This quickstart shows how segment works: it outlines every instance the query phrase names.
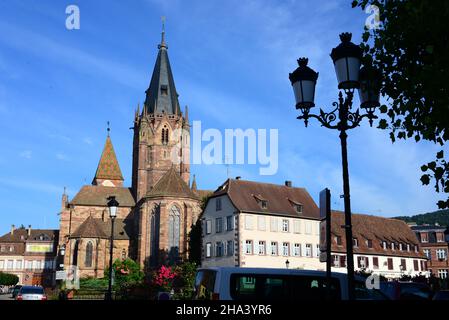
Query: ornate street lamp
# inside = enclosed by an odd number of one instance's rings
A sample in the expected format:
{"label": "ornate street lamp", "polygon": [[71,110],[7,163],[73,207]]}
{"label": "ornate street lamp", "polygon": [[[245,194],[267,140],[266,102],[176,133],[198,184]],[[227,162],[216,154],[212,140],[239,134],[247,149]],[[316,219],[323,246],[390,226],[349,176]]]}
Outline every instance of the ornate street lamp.
{"label": "ornate street lamp", "polygon": [[[339,130],[340,134],[342,157],[345,218],[346,243],[349,299],[354,299],[354,264],[352,234],[349,179],[347,153],[347,130],[355,128],[360,125],[363,118],[368,118],[371,126],[377,117],[374,113],[379,104],[380,73],[373,68],[364,68],[360,70],[362,54],[361,48],[351,42],[352,33],[344,33],[340,34],[341,43],[331,51],[331,57],[333,61],[338,82],[338,88],[344,91],[345,95],[340,91],[338,101],[332,103],[334,109],[327,113],[321,109],[318,115],[309,112],[315,106],[314,99],[315,86],[318,74],[307,66],[307,58],[298,59],[299,66],[289,77],[294,91],[296,102],[296,108],[301,110],[302,115],[297,118],[304,120],[306,128],[310,118],[315,118],[326,128]],[[352,110],[354,89],[359,89],[361,108],[365,113],[361,114],[360,109]],[[305,81],[307,90],[303,90]]]}
{"label": "ornate street lamp", "polygon": [[113,263],[113,251],[114,229],[114,225],[115,219],[117,215],[117,211],[119,204],[115,196],[111,196],[106,199],[109,200],[107,204],[109,212],[109,215],[111,219],[111,228],[110,245],[110,249],[109,272],[109,276],[108,291],[106,296],[106,300],[112,300],[112,285]]}

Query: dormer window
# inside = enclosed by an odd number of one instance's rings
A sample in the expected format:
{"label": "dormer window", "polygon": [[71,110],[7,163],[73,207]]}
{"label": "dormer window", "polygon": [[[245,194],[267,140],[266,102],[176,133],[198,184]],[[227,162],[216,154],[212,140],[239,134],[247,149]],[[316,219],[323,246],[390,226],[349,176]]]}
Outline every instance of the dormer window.
{"label": "dormer window", "polygon": [[253,193],[253,196],[262,209],[267,209],[268,207],[268,201],[260,195],[254,195]]}
{"label": "dormer window", "polygon": [[391,250],[395,250],[395,243],[392,242],[391,245]]}
{"label": "dormer window", "polygon": [[337,244],[337,245],[341,246],[342,244],[342,240],[341,236],[335,236],[335,241]]}
{"label": "dormer window", "polygon": [[296,212],[301,214],[303,211],[303,206],[299,204],[297,205],[295,205]]}
{"label": "dormer window", "polygon": [[386,241],[382,241],[382,247],[385,251],[387,248],[387,242]]}
{"label": "dormer window", "polygon": [[354,247],[358,247],[358,239],[357,238],[353,238],[353,245]]}
{"label": "dormer window", "polygon": [[410,251],[410,244],[407,244],[407,251]]}
{"label": "dormer window", "polygon": [[403,250],[403,246],[402,243],[399,243],[399,250],[402,251]]}
{"label": "dormer window", "polygon": [[367,247],[369,248],[373,248],[373,245],[372,240],[368,239],[367,238],[366,243]]}
{"label": "dormer window", "polygon": [[263,209],[267,209],[267,201],[266,200],[262,200],[261,203],[262,210]]}

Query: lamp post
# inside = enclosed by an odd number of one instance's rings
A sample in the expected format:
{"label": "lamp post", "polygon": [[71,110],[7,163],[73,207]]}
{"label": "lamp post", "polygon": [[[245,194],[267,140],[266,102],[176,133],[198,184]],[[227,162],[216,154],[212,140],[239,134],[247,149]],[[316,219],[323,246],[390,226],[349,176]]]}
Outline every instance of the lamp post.
{"label": "lamp post", "polygon": [[285,263],[287,270],[289,267],[290,263],[288,259],[287,259]]}
{"label": "lamp post", "polygon": [[110,249],[109,272],[109,276],[108,291],[106,296],[106,300],[112,300],[112,288],[113,256],[113,251],[114,229],[114,224],[117,213],[117,209],[119,205],[118,201],[117,201],[115,196],[111,196],[106,199],[109,200],[107,204],[109,211],[109,215],[111,219],[111,228],[110,245]]}
{"label": "lamp post", "polygon": [[[346,244],[349,299],[354,300],[354,269],[353,246],[350,200],[350,194],[347,149],[347,130],[355,128],[360,125],[363,118],[368,118],[371,127],[377,116],[373,114],[379,105],[380,79],[380,72],[370,66],[365,66],[360,69],[362,56],[362,49],[351,42],[352,33],[344,33],[340,34],[341,43],[331,51],[331,55],[337,76],[339,93],[338,102],[332,102],[333,110],[327,113],[321,109],[318,115],[309,112],[314,107],[315,89],[318,73],[307,66],[308,62],[307,58],[298,59],[299,66],[289,77],[295,94],[296,108],[300,110],[302,114],[297,118],[304,121],[307,128],[309,118],[315,118],[326,128],[339,130],[340,134],[343,174],[343,191],[345,218],[345,224]],[[359,90],[360,108],[352,109],[354,90]],[[346,94],[344,99],[342,91]]]}

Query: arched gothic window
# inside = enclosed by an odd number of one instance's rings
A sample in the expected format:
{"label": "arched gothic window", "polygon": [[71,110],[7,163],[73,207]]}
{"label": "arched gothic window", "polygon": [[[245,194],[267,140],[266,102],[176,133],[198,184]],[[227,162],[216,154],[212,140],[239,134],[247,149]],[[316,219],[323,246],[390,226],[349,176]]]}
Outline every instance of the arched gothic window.
{"label": "arched gothic window", "polygon": [[79,265],[78,264],[78,254],[79,244],[79,240],[76,240],[74,244],[73,252],[72,263],[75,266]]}
{"label": "arched gothic window", "polygon": [[164,144],[168,144],[169,138],[169,130],[166,125],[165,125],[163,129],[162,130],[162,134],[161,139],[162,137],[162,143]]}
{"label": "arched gothic window", "polygon": [[92,267],[93,255],[93,245],[91,241],[88,241],[86,245],[85,262],[85,267]]}
{"label": "arched gothic window", "polygon": [[172,206],[169,213],[169,252],[177,254],[179,250],[180,243],[180,211],[178,207],[176,206]]}

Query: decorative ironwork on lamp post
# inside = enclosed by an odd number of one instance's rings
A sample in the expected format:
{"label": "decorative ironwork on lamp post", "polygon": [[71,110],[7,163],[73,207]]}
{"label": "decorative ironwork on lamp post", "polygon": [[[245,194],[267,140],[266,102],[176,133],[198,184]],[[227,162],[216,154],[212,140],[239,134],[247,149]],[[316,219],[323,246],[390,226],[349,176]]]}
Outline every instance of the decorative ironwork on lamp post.
{"label": "decorative ironwork on lamp post", "polygon": [[[361,48],[351,42],[352,33],[344,33],[340,34],[341,43],[331,51],[331,55],[337,76],[339,93],[337,102],[332,102],[333,110],[328,113],[320,109],[319,114],[309,113],[315,105],[315,87],[319,74],[307,66],[308,62],[307,58],[298,59],[299,66],[289,77],[295,94],[296,108],[300,110],[301,114],[297,119],[304,120],[306,128],[310,118],[315,118],[326,128],[340,130],[343,174],[343,192],[345,215],[345,225],[346,243],[348,282],[349,299],[354,300],[354,269],[353,246],[350,200],[350,194],[347,149],[347,135],[346,131],[358,127],[364,118],[368,119],[371,127],[377,117],[374,113],[379,104],[380,90],[380,72],[371,66],[365,66],[361,68],[362,52]],[[353,98],[355,89],[359,89],[360,107],[353,111]]]}
{"label": "decorative ironwork on lamp post", "polygon": [[110,248],[109,255],[110,253],[109,268],[109,274],[108,291],[106,295],[106,300],[112,300],[112,286],[113,264],[113,251],[114,229],[114,225],[115,219],[117,215],[117,211],[119,204],[119,202],[117,201],[115,196],[111,196],[106,199],[109,200],[107,204],[109,211],[109,215],[111,219],[111,229],[110,244]]}

